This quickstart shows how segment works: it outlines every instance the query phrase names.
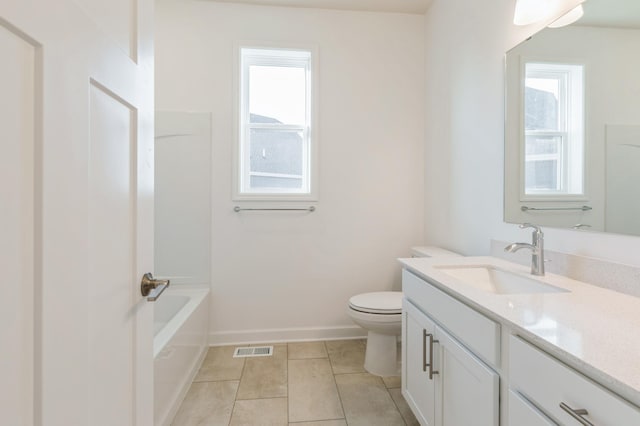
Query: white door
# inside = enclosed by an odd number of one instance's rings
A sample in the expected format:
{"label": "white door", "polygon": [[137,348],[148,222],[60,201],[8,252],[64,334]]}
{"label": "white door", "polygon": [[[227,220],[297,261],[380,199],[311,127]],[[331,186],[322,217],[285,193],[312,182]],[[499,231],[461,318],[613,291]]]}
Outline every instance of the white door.
{"label": "white door", "polygon": [[439,349],[434,349],[434,363],[438,372],[436,376],[436,424],[444,426],[499,426],[499,377],[497,373],[488,367],[440,327],[436,327],[437,345]]}
{"label": "white door", "polygon": [[0,285],[0,425],[126,426],[152,424],[152,306],[140,294],[140,278],[153,266],[153,109],[152,0],[0,0],[0,270],[4,276]]}

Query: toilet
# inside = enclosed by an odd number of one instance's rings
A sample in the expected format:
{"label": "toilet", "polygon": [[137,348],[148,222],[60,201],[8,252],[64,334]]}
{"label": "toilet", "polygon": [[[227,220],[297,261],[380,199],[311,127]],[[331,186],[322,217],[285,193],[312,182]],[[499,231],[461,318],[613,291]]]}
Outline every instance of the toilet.
{"label": "toilet", "polygon": [[[401,333],[402,319],[402,305],[403,293],[399,291],[383,291],[359,294],[350,298],[347,311],[352,320],[358,325],[368,331],[364,367],[367,372],[380,376],[396,376],[400,374],[400,366],[398,354],[398,337]],[[415,247],[410,250],[413,257],[461,256],[455,253],[436,247]]]}
{"label": "toilet", "polygon": [[402,314],[402,301],[403,293],[398,291],[385,291],[359,294],[350,298],[349,303],[348,314],[356,324],[368,331],[364,369],[372,374],[382,376],[394,376],[399,375],[397,357],[397,336],[401,334]]}

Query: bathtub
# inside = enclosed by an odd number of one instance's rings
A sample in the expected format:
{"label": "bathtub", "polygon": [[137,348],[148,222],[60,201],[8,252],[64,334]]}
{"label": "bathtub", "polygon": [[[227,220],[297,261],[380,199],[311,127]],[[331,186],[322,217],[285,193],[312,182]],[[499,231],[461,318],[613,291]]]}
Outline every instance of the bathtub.
{"label": "bathtub", "polygon": [[177,286],[168,288],[162,296],[155,302],[154,313],[154,338],[153,342],[154,362],[154,424],[158,426],[168,426],[173,419],[188,389],[206,354],[208,347],[208,327],[209,317],[208,288],[182,288]]}

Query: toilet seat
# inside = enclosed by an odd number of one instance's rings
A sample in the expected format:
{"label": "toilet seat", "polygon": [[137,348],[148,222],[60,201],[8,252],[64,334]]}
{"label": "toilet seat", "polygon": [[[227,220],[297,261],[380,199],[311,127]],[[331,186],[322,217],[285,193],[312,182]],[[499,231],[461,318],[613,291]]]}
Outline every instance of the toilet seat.
{"label": "toilet seat", "polygon": [[403,293],[395,291],[386,291],[384,292],[376,292],[359,294],[350,298],[349,303],[349,307],[356,311],[371,314],[394,315],[402,314],[402,301]]}

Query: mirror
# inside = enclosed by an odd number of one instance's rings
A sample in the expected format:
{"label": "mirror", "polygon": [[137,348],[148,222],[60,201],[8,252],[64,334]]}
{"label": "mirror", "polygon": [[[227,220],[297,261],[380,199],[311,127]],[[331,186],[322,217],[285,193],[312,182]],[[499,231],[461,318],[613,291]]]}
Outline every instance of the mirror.
{"label": "mirror", "polygon": [[640,0],[588,0],[583,4],[585,15],[571,26],[544,29],[506,53],[505,162],[505,221],[515,223],[529,222],[547,226],[609,232],[640,236]]}

